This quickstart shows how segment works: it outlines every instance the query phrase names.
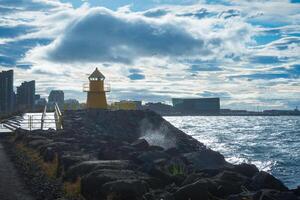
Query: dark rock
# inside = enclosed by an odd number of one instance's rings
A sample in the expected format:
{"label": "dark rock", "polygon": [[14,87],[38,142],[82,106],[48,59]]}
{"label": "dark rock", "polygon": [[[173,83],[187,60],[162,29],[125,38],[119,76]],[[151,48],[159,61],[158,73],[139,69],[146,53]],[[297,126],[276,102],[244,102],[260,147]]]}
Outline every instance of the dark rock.
{"label": "dark rock", "polygon": [[81,162],[86,161],[90,159],[89,155],[82,154],[78,155],[77,156],[75,152],[71,152],[73,153],[71,154],[64,155],[59,158],[58,169],[58,174],[60,175],[67,171],[70,167]]}
{"label": "dark rock", "polygon": [[214,169],[204,169],[206,170],[202,170],[196,173],[189,174],[186,178],[182,184],[183,185],[185,185],[193,183],[199,180],[200,179],[206,178],[210,178],[215,176],[220,173],[220,170]]}
{"label": "dark rock", "polygon": [[139,139],[137,140],[131,144],[132,146],[139,150],[147,150],[149,146],[148,142],[144,139]]}
{"label": "dark rock", "polygon": [[259,191],[256,195],[258,200],[260,199],[267,200],[299,200],[296,195],[289,191],[279,191],[267,189],[266,189]]}
{"label": "dark rock", "polygon": [[183,180],[182,186],[185,185],[191,184],[197,181],[202,178],[204,178],[203,173],[193,173],[189,175],[188,175],[184,181]]}
{"label": "dark rock", "polygon": [[160,189],[156,189],[158,190],[152,190],[143,196],[143,200],[174,200],[174,196],[170,192]]}
{"label": "dark rock", "polygon": [[177,200],[200,200],[198,199],[204,200],[208,200],[209,198],[209,187],[214,188],[214,185],[208,181],[204,182],[205,181],[199,181],[194,183],[186,185],[182,187],[177,191],[174,194],[174,199]]}
{"label": "dark rock", "polygon": [[254,190],[267,189],[272,189],[282,191],[287,191],[288,189],[282,182],[266,172],[262,171],[261,170],[258,174],[253,177],[252,181],[249,186],[250,188]]}
{"label": "dark rock", "polygon": [[45,139],[34,139],[36,140],[32,140],[27,143],[27,146],[34,149],[38,149],[43,146],[51,142],[51,140]]}
{"label": "dark rock", "polygon": [[52,160],[56,154],[60,156],[62,155],[64,151],[71,150],[72,148],[73,147],[69,144],[62,142],[49,142],[51,143],[47,143],[39,147],[40,154],[44,156],[45,161],[52,161]]}
{"label": "dark rock", "polygon": [[251,178],[252,177],[259,172],[258,168],[255,165],[251,164],[241,163],[243,164],[236,165],[233,167],[233,171],[237,172],[243,175]]}
{"label": "dark rock", "polygon": [[186,178],[185,174],[174,174],[176,175],[172,175],[171,178],[172,182],[176,184],[174,185],[178,185],[178,186],[182,185],[182,184]]}
{"label": "dark rock", "polygon": [[143,163],[150,163],[156,161],[154,160],[164,159],[168,159],[170,158],[169,155],[161,151],[150,151],[148,152],[144,152],[137,157],[137,159]]}
{"label": "dark rock", "polygon": [[300,197],[300,186],[299,186],[295,189],[290,190],[295,194],[295,195]]}
{"label": "dark rock", "polygon": [[141,180],[133,179],[123,179],[125,180],[120,180],[108,182],[104,184],[103,185],[101,190],[102,190],[103,195],[104,199],[123,199],[138,200],[142,199],[142,196],[149,191],[149,188],[147,183]]}
{"label": "dark rock", "polygon": [[47,148],[46,148],[42,154],[43,158],[44,161],[46,162],[50,162],[54,160],[56,155],[56,153],[53,148],[49,147]]}
{"label": "dark rock", "polygon": [[166,149],[165,152],[166,153],[170,155],[171,156],[180,156],[181,154],[179,150],[177,148],[173,147],[173,148]]}
{"label": "dark rock", "polygon": [[185,154],[184,155],[184,156],[190,164],[194,165],[193,166],[196,170],[207,169],[215,169],[222,168],[228,164],[225,160],[223,155],[222,155],[218,152],[208,149],[207,149],[199,151]]}
{"label": "dark rock", "polygon": [[237,194],[241,192],[242,192],[242,188],[246,186],[250,180],[246,177],[238,173],[233,172],[229,171],[224,171],[222,172],[213,178],[213,179],[217,186],[217,190],[214,194],[219,197],[226,197],[230,195],[231,194]]}
{"label": "dark rock", "polygon": [[115,170],[101,169],[103,170],[98,170],[91,173],[85,176],[81,179],[81,185],[82,195],[88,200],[94,200],[103,199],[100,197],[104,197],[102,187],[104,184],[109,182],[121,180],[136,180],[145,181],[145,182],[149,181],[150,177],[145,174],[132,171],[133,170]]}
{"label": "dark rock", "polygon": [[243,192],[239,194],[234,194],[227,197],[227,200],[249,200],[247,199],[252,200],[259,200],[261,195],[261,192],[252,192],[246,191],[248,192]]}
{"label": "dark rock", "polygon": [[148,151],[164,151],[164,148],[159,146],[151,145],[148,147]]}
{"label": "dark rock", "polygon": [[112,169],[117,170],[128,169],[132,168],[132,165],[126,160],[112,160],[108,161],[100,160],[97,160],[93,161],[85,161],[78,164],[69,168],[66,172],[64,178],[66,180],[70,181],[74,181],[79,177],[81,177],[93,171],[101,169]]}
{"label": "dark rock", "polygon": [[38,135],[25,135],[27,136],[23,135],[24,134],[27,134],[23,132],[23,134],[19,135],[18,136],[17,138],[19,138],[19,136],[21,136],[22,140],[27,143],[34,140],[46,140],[49,138],[36,134]]}
{"label": "dark rock", "polygon": [[157,180],[161,180],[156,184],[152,186],[155,188],[158,188],[171,183],[172,181],[172,177],[164,171],[157,166],[152,163],[146,163],[142,166],[141,170],[146,173],[153,177],[159,179]]}

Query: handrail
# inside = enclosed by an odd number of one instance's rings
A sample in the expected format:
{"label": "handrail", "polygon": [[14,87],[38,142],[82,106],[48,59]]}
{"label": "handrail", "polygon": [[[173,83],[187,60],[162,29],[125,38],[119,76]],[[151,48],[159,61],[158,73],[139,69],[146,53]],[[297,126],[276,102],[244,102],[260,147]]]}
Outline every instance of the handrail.
{"label": "handrail", "polygon": [[44,123],[47,109],[47,105],[45,105],[43,113],[41,119],[41,129],[42,131],[44,127]]}
{"label": "handrail", "polygon": [[56,125],[56,129],[58,130],[63,128],[62,123],[62,116],[59,106],[58,107],[57,103],[55,103],[55,113],[54,113]]}

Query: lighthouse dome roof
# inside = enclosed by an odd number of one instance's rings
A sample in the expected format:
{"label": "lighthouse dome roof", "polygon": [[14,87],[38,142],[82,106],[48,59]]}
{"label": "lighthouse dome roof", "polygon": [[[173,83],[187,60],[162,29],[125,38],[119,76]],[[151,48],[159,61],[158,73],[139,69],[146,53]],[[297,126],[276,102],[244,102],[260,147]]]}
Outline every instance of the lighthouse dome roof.
{"label": "lighthouse dome roof", "polygon": [[105,79],[105,76],[97,69],[99,68],[96,68],[93,73],[89,76],[89,79],[92,79],[90,78],[95,79]]}

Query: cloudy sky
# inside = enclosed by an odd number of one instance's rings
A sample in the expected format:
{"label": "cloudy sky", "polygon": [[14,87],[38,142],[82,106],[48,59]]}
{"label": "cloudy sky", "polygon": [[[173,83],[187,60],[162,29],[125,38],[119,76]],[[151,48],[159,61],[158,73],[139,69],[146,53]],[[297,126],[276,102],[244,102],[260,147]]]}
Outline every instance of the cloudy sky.
{"label": "cloudy sky", "polygon": [[0,0],[0,70],[15,69],[15,86],[26,80],[36,80],[37,92],[46,97],[51,89],[63,89],[67,98],[75,98],[85,102],[85,95],[82,91],[82,85],[87,82],[87,75],[97,67],[102,71],[111,87],[109,101],[124,100],[141,100],[154,102],[161,101],[169,103],[172,97],[220,97],[222,108],[249,109],[291,109],[300,105],[300,0],[246,0],[242,1],[230,0],[37,0]]}

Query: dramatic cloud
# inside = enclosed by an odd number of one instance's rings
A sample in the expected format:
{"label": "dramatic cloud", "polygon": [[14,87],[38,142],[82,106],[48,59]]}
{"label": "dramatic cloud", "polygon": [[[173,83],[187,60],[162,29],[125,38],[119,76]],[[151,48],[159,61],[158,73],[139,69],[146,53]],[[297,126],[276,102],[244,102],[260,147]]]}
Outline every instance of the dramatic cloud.
{"label": "dramatic cloud", "polygon": [[135,59],[143,57],[160,56],[190,56],[202,54],[206,55],[209,51],[204,48],[204,41],[176,24],[171,22],[163,22],[161,23],[157,20],[151,20],[133,15],[122,15],[103,8],[90,9],[88,13],[70,24],[65,33],[50,45],[39,49],[36,51],[43,50],[47,59],[56,62],[112,62],[131,63]]}
{"label": "dramatic cloud", "polygon": [[66,91],[67,98],[77,98],[84,102],[85,95],[82,91],[82,86],[87,80],[86,74],[91,72],[97,65],[107,78],[106,82],[111,85],[112,91],[109,95],[108,100],[129,99],[151,101],[170,101],[170,97],[221,97],[223,107],[254,109],[258,103],[266,108],[293,108],[299,101],[300,69],[299,65],[300,53],[300,4],[295,1],[281,0],[244,1],[226,0],[222,1],[170,0],[155,1],[151,0],[84,1],[64,0],[1,0],[0,6],[0,70],[14,68],[17,85],[24,80],[33,79],[37,81],[37,91],[46,97],[50,90],[59,88]]}

